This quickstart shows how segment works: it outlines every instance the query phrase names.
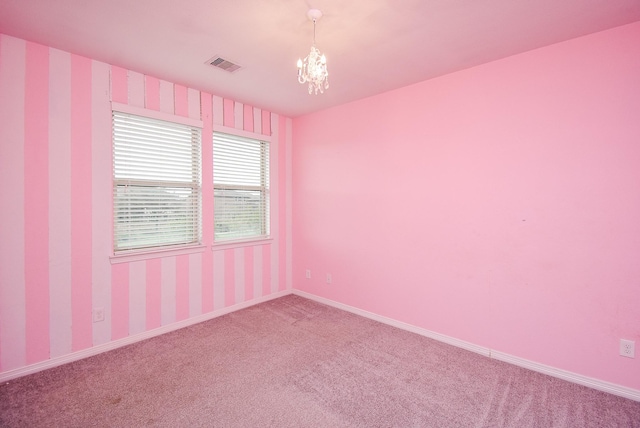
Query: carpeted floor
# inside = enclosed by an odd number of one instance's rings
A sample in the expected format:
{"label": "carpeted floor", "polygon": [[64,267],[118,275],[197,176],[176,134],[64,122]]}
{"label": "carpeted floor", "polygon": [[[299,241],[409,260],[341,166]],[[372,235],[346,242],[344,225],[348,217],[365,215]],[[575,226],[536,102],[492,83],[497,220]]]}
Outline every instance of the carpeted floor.
{"label": "carpeted floor", "polygon": [[15,380],[0,386],[0,427],[126,427],[149,426],[176,427],[597,427],[640,427],[640,403],[573,384],[491,359],[292,295],[258,305],[190,327],[99,355]]}

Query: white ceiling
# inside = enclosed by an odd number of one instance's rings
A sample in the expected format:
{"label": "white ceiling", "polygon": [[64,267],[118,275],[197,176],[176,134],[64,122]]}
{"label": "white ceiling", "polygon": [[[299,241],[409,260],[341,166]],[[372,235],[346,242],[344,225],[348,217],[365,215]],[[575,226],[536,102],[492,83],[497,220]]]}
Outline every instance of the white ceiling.
{"label": "white ceiling", "polygon": [[[120,66],[293,117],[369,96],[536,48],[640,20],[640,0],[181,0],[0,0],[0,32]],[[331,87],[322,95],[308,95],[306,86],[298,83],[296,77],[296,60],[307,55],[313,36],[313,23],[305,16],[310,7],[321,9],[324,15],[317,25],[316,41],[319,49],[327,56]],[[204,64],[216,54],[240,65],[242,69],[232,74]]]}

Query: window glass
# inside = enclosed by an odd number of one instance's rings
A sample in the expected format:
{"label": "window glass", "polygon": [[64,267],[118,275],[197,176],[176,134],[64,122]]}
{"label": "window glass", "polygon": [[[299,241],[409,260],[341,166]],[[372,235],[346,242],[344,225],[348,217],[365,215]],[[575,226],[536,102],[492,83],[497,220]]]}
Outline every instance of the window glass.
{"label": "window glass", "polygon": [[201,129],[191,126],[114,111],[113,116],[113,166],[114,252],[129,250],[185,245],[199,243],[201,239],[201,167],[200,163]]}
{"label": "window glass", "polygon": [[269,146],[268,142],[223,133],[214,132],[213,137],[214,206],[214,238],[215,242],[258,238],[266,238],[269,234]]}

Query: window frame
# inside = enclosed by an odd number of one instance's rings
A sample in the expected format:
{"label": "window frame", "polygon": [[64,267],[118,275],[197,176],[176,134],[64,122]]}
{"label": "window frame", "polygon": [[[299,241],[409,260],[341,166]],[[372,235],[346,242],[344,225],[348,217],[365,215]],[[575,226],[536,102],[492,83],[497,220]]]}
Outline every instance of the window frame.
{"label": "window frame", "polygon": [[[212,181],[213,197],[213,217],[211,220],[213,224],[212,249],[219,249],[240,247],[254,245],[273,241],[272,232],[273,180],[272,176],[274,155],[273,144],[273,137],[269,134],[262,134],[221,125],[214,125],[212,132],[212,160],[213,172],[211,177]],[[266,144],[268,148],[268,161],[266,167],[266,182],[267,202],[264,215],[265,226],[267,230],[265,235],[220,240],[216,240],[215,223],[216,208],[215,199],[216,184],[215,179],[215,153],[214,146],[215,142],[214,133],[226,134],[235,137],[253,140]]]}
{"label": "window frame", "polygon": [[[111,210],[112,218],[111,225],[112,229],[111,234],[112,243],[111,250],[111,263],[119,263],[173,255],[187,254],[204,251],[206,247],[203,243],[202,211],[203,205],[202,148],[204,127],[203,122],[199,120],[148,109],[112,102],[111,107],[112,122],[111,127],[111,154],[115,156],[115,146],[113,120],[114,112],[123,113],[199,129],[200,133],[200,139],[198,147],[199,153],[199,162],[197,174],[199,178],[197,188],[198,195],[197,199],[198,203],[197,211],[197,242],[172,244],[126,249],[116,249],[116,220],[115,216],[116,202],[115,190],[118,182],[124,181],[116,179],[115,172],[115,158],[112,158],[111,178],[112,182],[111,191]],[[168,186],[174,183],[167,180],[158,180],[155,184],[167,183]],[[192,188],[194,186],[183,186]]]}

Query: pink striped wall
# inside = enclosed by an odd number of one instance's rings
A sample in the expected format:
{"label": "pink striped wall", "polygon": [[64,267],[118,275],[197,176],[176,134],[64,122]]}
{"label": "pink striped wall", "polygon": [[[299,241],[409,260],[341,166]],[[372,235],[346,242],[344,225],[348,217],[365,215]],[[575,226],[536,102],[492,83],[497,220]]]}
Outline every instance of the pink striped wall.
{"label": "pink striped wall", "polygon": [[[285,191],[291,178],[291,120],[271,112],[76,55],[0,34],[0,196],[3,201],[0,216],[0,375],[134,335],[291,288],[290,266],[291,224],[291,192]],[[123,104],[203,120],[203,251],[134,261],[112,260],[111,100]],[[219,125],[272,137],[271,152],[275,161],[272,167],[272,240],[252,246],[213,248],[212,131]],[[106,321],[92,322],[92,308],[104,308]]]}
{"label": "pink striped wall", "polygon": [[[530,362],[640,390],[640,360],[619,356],[619,339],[640,340],[640,22],[564,42],[295,119],[293,136],[294,280],[295,288]],[[332,273],[333,285],[325,284],[325,273]],[[311,279],[305,279],[305,269],[311,269]]]}

